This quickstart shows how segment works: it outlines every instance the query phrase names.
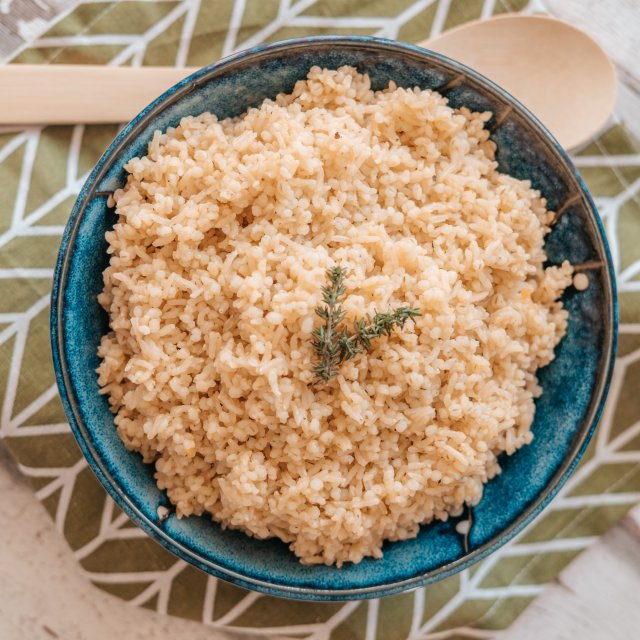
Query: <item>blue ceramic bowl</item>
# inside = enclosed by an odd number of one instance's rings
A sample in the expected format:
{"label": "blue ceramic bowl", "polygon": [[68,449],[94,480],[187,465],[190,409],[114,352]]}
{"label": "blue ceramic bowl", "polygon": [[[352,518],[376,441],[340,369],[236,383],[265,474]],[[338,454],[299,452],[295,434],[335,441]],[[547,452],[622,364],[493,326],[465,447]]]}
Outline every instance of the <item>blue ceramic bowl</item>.
{"label": "blue ceramic bowl", "polygon": [[[611,374],[616,337],[616,301],[611,261],[600,219],[580,177],[564,151],[541,124],[512,97],[479,74],[451,60],[418,47],[375,38],[333,36],[291,40],[247,50],[197,72],[163,94],[123,129],[96,165],[79,195],[63,237],[53,285],[51,332],[56,375],[65,409],[77,440],[93,471],[122,509],[153,538],[181,558],[210,573],[241,586],[274,595],[312,600],[337,600],[376,597],[434,582],[473,564],[507,542],[544,508],[574,469],[599,419]],[[567,334],[557,349],[554,362],[538,373],[544,392],[537,402],[533,443],[501,461],[503,473],[488,483],[482,501],[474,510],[474,524],[466,540],[456,533],[456,519],[424,526],[416,539],[386,544],[383,558],[341,568],[303,566],[279,540],[257,541],[237,531],[223,530],[207,517],[158,520],[158,505],[171,506],[154,482],[152,466],[143,464],[139,455],[126,450],[118,436],[105,397],[98,394],[96,353],[101,336],[108,330],[107,317],[95,299],[102,288],[102,272],[108,261],[104,233],[115,223],[114,211],[107,206],[107,195],[125,182],[124,164],[133,156],[143,156],[154,131],[177,125],[181,117],[209,110],[221,118],[237,115],[280,92],[289,92],[314,64],[333,69],[347,63],[370,75],[374,89],[385,87],[391,79],[401,86],[434,88],[447,95],[451,105],[495,113],[488,125],[498,148],[497,157],[501,171],[532,182],[547,199],[550,208],[563,213],[545,243],[550,263],[591,263],[589,288],[583,293],[569,288],[562,299],[570,314]]]}

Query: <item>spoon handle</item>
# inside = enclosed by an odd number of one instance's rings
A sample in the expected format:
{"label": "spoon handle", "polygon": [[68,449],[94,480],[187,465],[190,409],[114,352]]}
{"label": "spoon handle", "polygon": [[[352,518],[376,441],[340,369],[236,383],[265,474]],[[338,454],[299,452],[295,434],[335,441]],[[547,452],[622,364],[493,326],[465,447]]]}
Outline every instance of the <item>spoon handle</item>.
{"label": "spoon handle", "polygon": [[89,123],[122,123],[128,121],[168,88],[197,69],[193,68],[149,67],[115,67],[95,65],[42,65],[16,64],[0,66],[0,124],[66,124]]}

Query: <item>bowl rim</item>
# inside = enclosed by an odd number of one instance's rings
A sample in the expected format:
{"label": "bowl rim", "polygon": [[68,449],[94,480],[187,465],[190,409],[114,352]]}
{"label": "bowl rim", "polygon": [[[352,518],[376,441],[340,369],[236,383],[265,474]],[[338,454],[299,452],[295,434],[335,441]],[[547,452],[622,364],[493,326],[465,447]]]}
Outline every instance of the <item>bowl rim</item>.
{"label": "bowl rim", "polygon": [[[130,121],[115,138],[97,162],[79,193],[63,234],[55,268],[52,287],[50,321],[51,344],[55,375],[61,399],[74,436],[88,464],[103,486],[123,511],[153,539],[179,558],[210,574],[242,587],[285,598],[314,601],[340,601],[380,597],[412,589],[441,580],[474,564],[508,542],[536,517],[556,495],[578,464],[600,419],[612,376],[617,339],[618,310],[614,268],[602,221],[584,182],[567,153],[541,122],[510,94],[476,71],[439,53],[411,44],[370,36],[342,36],[325,35],[289,39],[257,46],[228,56],[195,72],[168,89]],[[71,256],[80,222],[91,200],[100,194],[95,190],[121,151],[147,127],[159,112],[199,86],[241,62],[248,62],[292,49],[307,49],[328,44],[338,47],[377,51],[391,51],[425,62],[436,61],[453,73],[463,74],[479,83],[485,90],[507,101],[516,112],[530,122],[536,133],[550,151],[560,158],[577,182],[582,202],[595,224],[598,242],[607,263],[602,266],[605,298],[610,306],[609,322],[603,328],[603,351],[605,366],[600,369],[584,425],[568,455],[535,500],[508,526],[486,543],[452,562],[417,576],[360,587],[330,588],[287,585],[245,575],[220,565],[178,542],[139,509],[111,474],[92,442],[91,431],[83,421],[68,370],[62,326],[64,299]]]}

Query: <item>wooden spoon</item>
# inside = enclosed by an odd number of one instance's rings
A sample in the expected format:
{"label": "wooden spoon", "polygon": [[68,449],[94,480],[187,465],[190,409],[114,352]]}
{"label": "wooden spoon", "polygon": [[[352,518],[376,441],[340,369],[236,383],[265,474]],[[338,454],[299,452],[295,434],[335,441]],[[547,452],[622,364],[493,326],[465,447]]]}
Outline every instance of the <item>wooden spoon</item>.
{"label": "wooden spoon", "polygon": [[[612,111],[615,99],[615,69],[600,47],[583,32],[559,20],[536,16],[506,16],[467,24],[419,44],[458,60],[479,71],[509,91],[533,111],[565,147],[572,147],[588,139],[602,127]],[[0,66],[0,124],[60,124],[126,122],[169,87],[193,72],[196,68],[144,67],[117,67],[86,65],[16,65]]]}

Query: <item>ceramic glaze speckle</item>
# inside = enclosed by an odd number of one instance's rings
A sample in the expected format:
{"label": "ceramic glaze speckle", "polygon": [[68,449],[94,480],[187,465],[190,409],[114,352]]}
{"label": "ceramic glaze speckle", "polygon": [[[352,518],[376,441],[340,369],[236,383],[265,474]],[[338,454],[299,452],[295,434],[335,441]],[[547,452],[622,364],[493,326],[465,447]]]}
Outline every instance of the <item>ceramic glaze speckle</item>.
{"label": "ceramic glaze speckle", "polygon": [[[536,119],[502,90],[464,66],[417,47],[374,38],[329,36],[288,41],[249,50],[200,71],[169,90],[128,125],[106,151],[81,191],[64,234],[55,274],[52,302],[51,328],[55,370],[63,402],[75,435],[94,472],[122,508],[143,529],[175,554],[208,572],[243,586],[274,595],[305,599],[330,600],[378,597],[439,580],[481,559],[520,531],[551,499],[574,468],[595,427],[604,402],[615,351],[617,312],[610,256],[598,214],[571,161]],[[582,293],[570,287],[562,298],[570,314],[567,334],[556,350],[556,359],[538,374],[545,393],[537,400],[533,443],[510,457],[501,457],[503,472],[486,485],[483,499],[474,510],[474,524],[468,536],[468,552],[455,526],[459,518],[424,526],[415,539],[385,544],[383,560],[364,559],[360,564],[341,567],[303,566],[280,540],[258,541],[236,531],[224,530],[205,517],[158,519],[157,506],[169,506],[166,496],[156,488],[152,466],[143,464],[140,455],[127,451],[118,437],[106,398],[98,394],[96,352],[101,337],[107,330],[107,317],[96,301],[108,260],[104,234],[115,222],[104,194],[124,184],[124,166],[131,157],[143,155],[154,131],[178,124],[180,117],[209,110],[221,118],[234,116],[280,92],[289,92],[314,64],[333,69],[348,63],[371,75],[373,88],[383,88],[391,80],[404,87],[443,88],[452,105],[495,112],[488,125],[498,146],[499,170],[530,181],[548,200],[550,208],[557,209],[570,202],[547,240],[549,262],[595,262],[603,265],[589,272],[590,287]]]}

